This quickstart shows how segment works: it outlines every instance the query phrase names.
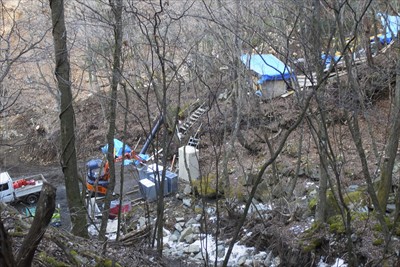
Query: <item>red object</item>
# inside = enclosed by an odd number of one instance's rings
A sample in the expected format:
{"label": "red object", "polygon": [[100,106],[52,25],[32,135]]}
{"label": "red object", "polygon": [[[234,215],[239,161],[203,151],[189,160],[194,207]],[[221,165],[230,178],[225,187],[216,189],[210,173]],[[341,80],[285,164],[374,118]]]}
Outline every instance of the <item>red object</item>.
{"label": "red object", "polygon": [[13,183],[13,188],[15,189],[28,185],[35,185],[36,183],[34,179],[32,179],[28,181],[25,179],[21,179],[19,180],[18,180],[14,182]]}
{"label": "red object", "polygon": [[[119,208],[119,205],[114,206],[116,207],[110,208],[109,217],[111,219],[115,219],[117,217]],[[124,205],[123,203],[121,210],[121,214],[129,212],[131,209],[131,204],[129,203],[125,203]]]}
{"label": "red object", "polygon": [[115,159],[115,162],[119,162],[124,160],[125,159],[134,159],[140,161],[138,162],[143,162],[143,159],[138,156],[136,152],[132,150],[130,153],[125,153],[125,155],[123,156],[121,156]]}

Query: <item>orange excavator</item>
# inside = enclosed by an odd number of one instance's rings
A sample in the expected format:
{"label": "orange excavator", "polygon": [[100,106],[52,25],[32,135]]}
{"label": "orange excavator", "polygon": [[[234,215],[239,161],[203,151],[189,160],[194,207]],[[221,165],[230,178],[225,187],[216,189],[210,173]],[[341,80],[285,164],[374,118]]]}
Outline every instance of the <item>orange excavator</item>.
{"label": "orange excavator", "polygon": [[[86,177],[87,175],[86,184],[87,190],[93,194],[96,193],[100,195],[105,195],[107,191],[108,186],[110,177],[109,165],[109,161],[104,161],[100,159],[94,159],[87,162],[86,166],[87,172]],[[146,161],[140,157],[135,151],[130,151],[132,152],[126,153],[122,156],[115,158],[115,162],[122,162],[126,160],[131,161],[135,160],[139,163],[143,163]]]}
{"label": "orange excavator", "polygon": [[106,194],[110,176],[109,171],[109,166],[108,162],[103,162],[103,160],[99,159],[94,159],[87,162],[86,167],[87,171],[86,176],[87,177],[86,181],[86,185],[88,192],[92,193],[96,193],[100,195],[104,195]]}

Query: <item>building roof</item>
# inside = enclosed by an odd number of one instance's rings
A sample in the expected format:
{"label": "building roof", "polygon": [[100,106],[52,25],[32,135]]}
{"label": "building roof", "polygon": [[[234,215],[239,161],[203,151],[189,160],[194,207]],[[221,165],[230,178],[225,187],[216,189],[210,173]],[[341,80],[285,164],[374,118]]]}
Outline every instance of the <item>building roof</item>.
{"label": "building roof", "polygon": [[285,80],[289,80],[291,76],[291,72],[290,68],[272,54],[252,55],[243,54],[241,57],[241,61],[246,65],[246,67],[258,74],[260,78],[258,82],[260,84],[266,81]]}

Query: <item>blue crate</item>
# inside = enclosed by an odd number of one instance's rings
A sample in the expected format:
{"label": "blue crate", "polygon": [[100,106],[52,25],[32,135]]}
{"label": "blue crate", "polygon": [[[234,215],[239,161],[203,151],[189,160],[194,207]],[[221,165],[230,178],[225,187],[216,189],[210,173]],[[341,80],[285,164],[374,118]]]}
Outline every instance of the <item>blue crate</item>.
{"label": "blue crate", "polygon": [[[156,188],[156,192],[158,193],[161,187],[160,188],[161,182],[161,178],[162,176],[160,172],[160,175],[152,174],[149,175],[149,180],[155,183]],[[166,180],[165,179],[164,184],[163,195],[165,196],[169,194],[168,185],[168,181]]]}
{"label": "blue crate", "polygon": [[177,174],[170,171],[166,171],[166,175],[165,176],[167,181],[168,187],[168,192],[171,193],[176,193],[178,190],[178,176]]}

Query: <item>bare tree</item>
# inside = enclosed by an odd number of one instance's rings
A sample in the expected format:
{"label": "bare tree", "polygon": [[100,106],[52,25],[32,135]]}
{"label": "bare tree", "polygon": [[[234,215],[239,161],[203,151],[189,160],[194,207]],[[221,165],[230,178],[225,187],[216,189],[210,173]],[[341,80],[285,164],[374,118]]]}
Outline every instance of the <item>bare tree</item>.
{"label": "bare tree", "polygon": [[122,14],[123,7],[122,0],[116,0],[114,1],[110,1],[111,10],[114,17],[114,22],[113,26],[114,32],[114,38],[115,44],[113,52],[113,57],[112,76],[111,83],[110,102],[108,116],[109,125],[107,137],[108,149],[107,159],[110,167],[110,181],[106,195],[106,199],[104,207],[105,211],[103,215],[99,236],[100,239],[105,239],[105,236],[110,206],[111,198],[114,191],[115,183],[115,164],[114,145],[114,141],[116,122],[117,91],[121,78],[121,72],[122,38],[123,35]]}
{"label": "bare tree", "polygon": [[394,89],[392,106],[391,110],[389,123],[390,123],[387,142],[383,157],[383,160],[380,167],[381,170],[379,187],[377,192],[378,196],[379,203],[382,210],[386,210],[386,207],[389,195],[392,189],[392,183],[393,170],[395,162],[400,136],[400,69],[400,54],[398,53],[397,63],[396,70],[396,85]]}
{"label": "bare tree", "polygon": [[2,22],[2,27],[0,35],[1,41],[0,47],[1,51],[0,56],[0,113],[11,107],[17,100],[21,93],[21,90],[13,90],[4,84],[6,76],[7,78],[14,65],[19,63],[18,62],[23,59],[26,63],[28,61],[27,57],[31,51],[35,49],[43,40],[45,36],[45,33],[35,37],[24,35],[22,28],[27,25],[25,22],[20,20],[21,12],[21,1],[15,1],[12,3],[2,0],[0,3],[0,19]]}
{"label": "bare tree", "polygon": [[86,221],[86,212],[84,202],[81,196],[79,186],[79,176],[77,168],[77,161],[75,145],[75,125],[73,103],[70,79],[70,69],[67,45],[67,35],[64,18],[64,0],[50,0],[50,6],[52,14],[53,36],[56,62],[55,73],[58,83],[58,88],[61,95],[60,122],[61,132],[61,165],[64,175],[69,209],[71,217],[72,233],[79,236],[88,237]]}

